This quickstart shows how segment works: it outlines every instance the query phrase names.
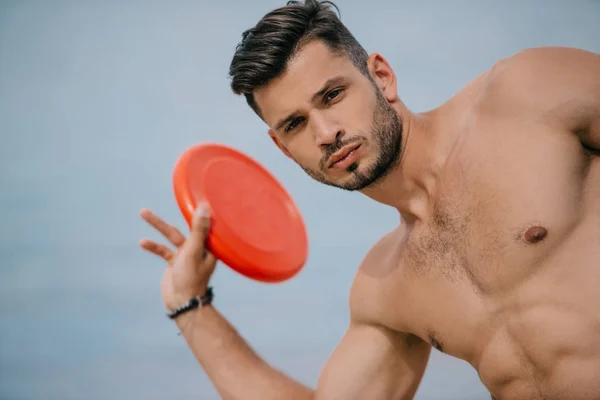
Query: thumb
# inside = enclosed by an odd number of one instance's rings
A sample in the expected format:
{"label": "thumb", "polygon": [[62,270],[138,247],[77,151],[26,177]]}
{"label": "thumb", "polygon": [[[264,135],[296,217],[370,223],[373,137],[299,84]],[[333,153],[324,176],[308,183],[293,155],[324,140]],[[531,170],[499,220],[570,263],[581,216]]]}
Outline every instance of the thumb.
{"label": "thumb", "polygon": [[210,207],[206,204],[200,204],[197,208],[193,216],[192,224],[189,241],[190,245],[189,250],[192,256],[200,260],[204,258],[205,243],[210,227]]}

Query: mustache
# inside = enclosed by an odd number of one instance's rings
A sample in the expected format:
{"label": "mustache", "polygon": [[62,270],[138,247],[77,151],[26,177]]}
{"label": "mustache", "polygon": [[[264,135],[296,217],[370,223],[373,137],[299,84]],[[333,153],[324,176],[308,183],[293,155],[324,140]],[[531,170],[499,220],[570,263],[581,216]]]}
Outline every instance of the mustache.
{"label": "mustache", "polygon": [[331,157],[332,155],[343,147],[347,145],[363,141],[360,137],[355,137],[344,141],[336,139],[336,141],[327,147],[323,156],[320,162],[320,168],[325,169],[327,162]]}

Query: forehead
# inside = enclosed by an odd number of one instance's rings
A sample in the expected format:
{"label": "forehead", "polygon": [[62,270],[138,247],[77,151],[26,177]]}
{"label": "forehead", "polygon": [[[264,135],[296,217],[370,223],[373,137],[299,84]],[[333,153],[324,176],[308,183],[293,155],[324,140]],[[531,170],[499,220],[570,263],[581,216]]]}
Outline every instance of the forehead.
{"label": "forehead", "polygon": [[299,108],[309,104],[312,96],[317,92],[328,79],[341,76],[347,79],[353,79],[359,72],[345,54],[334,54],[323,42],[315,41],[306,45],[292,58],[283,74],[273,80],[267,85],[254,93],[255,100],[260,108],[266,122],[270,125],[283,114],[295,112]]}

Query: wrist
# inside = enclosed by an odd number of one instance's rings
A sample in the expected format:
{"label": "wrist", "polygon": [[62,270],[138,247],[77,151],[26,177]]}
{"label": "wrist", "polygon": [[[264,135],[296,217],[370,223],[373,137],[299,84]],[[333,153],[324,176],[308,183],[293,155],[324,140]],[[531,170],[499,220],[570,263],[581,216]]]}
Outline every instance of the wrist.
{"label": "wrist", "polygon": [[190,312],[203,307],[207,306],[211,304],[214,296],[212,287],[207,287],[204,293],[200,295],[189,297],[182,301],[178,302],[176,307],[168,311],[167,315],[169,318],[174,320],[179,318],[183,315]]}
{"label": "wrist", "polygon": [[177,308],[183,305],[188,303],[193,298],[202,296],[206,293],[210,285],[206,284],[201,286],[194,290],[181,290],[175,291],[173,298],[173,302],[170,307],[168,307],[169,311]]}
{"label": "wrist", "polygon": [[191,334],[197,327],[204,326],[211,319],[210,314],[216,312],[212,305],[206,305],[206,306],[193,309],[181,315],[175,319],[173,321],[177,327],[178,331],[178,336],[187,336]]}

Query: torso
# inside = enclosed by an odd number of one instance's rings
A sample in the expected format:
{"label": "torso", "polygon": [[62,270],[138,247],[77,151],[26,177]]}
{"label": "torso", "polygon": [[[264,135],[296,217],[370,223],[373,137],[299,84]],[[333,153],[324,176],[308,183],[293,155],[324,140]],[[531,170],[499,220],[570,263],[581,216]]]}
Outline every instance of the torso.
{"label": "torso", "polygon": [[[477,370],[484,384],[497,399],[557,400],[600,399],[600,197],[600,157],[585,151],[575,135],[560,130],[542,121],[480,117],[475,107],[466,123],[455,127],[460,142],[448,161],[428,220],[400,229],[387,240],[386,250],[390,256],[382,258],[391,272],[380,282],[378,317],[389,328],[414,334],[445,353],[466,360]],[[439,117],[452,120],[452,115]]]}

